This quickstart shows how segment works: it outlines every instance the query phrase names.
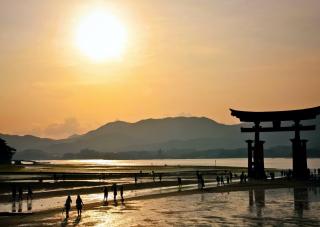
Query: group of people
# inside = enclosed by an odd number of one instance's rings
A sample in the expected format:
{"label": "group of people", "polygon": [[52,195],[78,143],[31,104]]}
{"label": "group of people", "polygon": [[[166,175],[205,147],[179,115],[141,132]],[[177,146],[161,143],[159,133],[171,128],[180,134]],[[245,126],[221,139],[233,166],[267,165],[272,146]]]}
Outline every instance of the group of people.
{"label": "group of people", "polygon": [[[82,207],[83,209],[84,204],[79,194],[77,196],[76,202],[76,206],[78,217],[81,216],[82,212]],[[66,200],[64,209],[66,213],[66,218],[69,218],[69,213],[71,209],[71,206],[72,200],[70,195],[69,194]]]}
{"label": "group of people", "polygon": [[[12,185],[12,193],[11,197],[12,203],[12,212],[16,212],[16,202],[20,203],[19,204],[18,212],[22,212],[22,207],[24,196],[24,191],[22,186],[21,186],[17,188],[16,185]],[[27,186],[27,207],[28,211],[31,211],[32,209],[32,204],[33,194],[32,190],[30,186]]]}
{"label": "group of people", "polygon": [[[20,201],[24,200],[23,199],[23,187],[21,186],[17,189],[18,188],[14,185],[12,185],[12,201],[17,201],[17,198],[19,202]],[[31,188],[28,184],[27,189],[27,200],[32,200],[33,196],[33,193]],[[17,196],[17,192],[18,190],[18,198]]]}
{"label": "group of people", "polygon": [[[113,192],[114,203],[118,202],[117,201],[118,187],[116,183],[114,183],[111,187],[111,189]],[[124,203],[124,186],[122,185],[120,185],[119,188],[121,200],[122,203]],[[108,187],[106,186],[105,185],[103,189],[104,195],[104,201],[107,202],[108,202]]]}
{"label": "group of people", "polygon": [[[76,206],[78,217],[81,216],[84,204],[79,194],[77,196],[76,202]],[[71,209],[72,200],[70,195],[68,195],[64,206],[64,210],[66,214],[66,218],[69,218],[69,213]],[[111,186],[111,190],[113,191],[113,195],[114,203],[117,204],[118,185],[115,183]],[[103,199],[107,204],[108,200],[108,193],[109,195],[108,187],[106,186],[103,187],[104,199]],[[124,203],[124,186],[120,184],[119,189],[121,198],[121,202]]]}
{"label": "group of people", "polygon": [[246,183],[247,181],[247,176],[246,173],[245,175],[243,171],[240,176],[240,183]]}
{"label": "group of people", "polygon": [[[228,174],[226,171],[225,175],[220,175],[222,176],[217,175],[216,178],[217,185],[223,185],[225,184],[225,180],[226,178],[226,183],[228,184],[232,182],[233,175],[231,171],[230,170]],[[196,175],[198,184],[198,188],[201,189],[203,189],[205,187],[205,183],[203,175],[198,172],[200,171],[196,171]]]}
{"label": "group of people", "polygon": [[226,183],[229,184],[230,182],[230,177],[228,176],[221,176],[217,175],[216,177],[216,181],[218,186],[221,185],[225,185],[225,183],[224,179],[226,179]]}

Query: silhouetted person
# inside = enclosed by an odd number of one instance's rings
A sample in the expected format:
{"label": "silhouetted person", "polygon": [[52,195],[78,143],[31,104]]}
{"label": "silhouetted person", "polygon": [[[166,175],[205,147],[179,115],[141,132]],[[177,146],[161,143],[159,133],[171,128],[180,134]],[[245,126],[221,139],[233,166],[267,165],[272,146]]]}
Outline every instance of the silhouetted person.
{"label": "silhouetted person", "polygon": [[66,218],[69,218],[69,214],[71,207],[72,199],[71,201],[71,197],[69,194],[66,200],[65,204]]}
{"label": "silhouetted person", "polygon": [[243,177],[244,183],[248,182],[247,181],[247,175],[245,173]]}
{"label": "silhouetted person", "polygon": [[196,174],[197,179],[198,189],[200,189],[201,185],[200,174],[198,170],[197,169]]}
{"label": "silhouetted person", "polygon": [[181,177],[179,177],[177,178],[178,182],[178,186],[180,190],[182,186],[182,181]]}
{"label": "silhouetted person", "polygon": [[271,172],[270,175],[271,180],[274,180],[275,179],[275,175],[274,172]]}
{"label": "silhouetted person", "polygon": [[153,170],[152,173],[153,182],[155,182],[155,172]]}
{"label": "silhouetted person", "polygon": [[160,173],[159,176],[159,181],[162,182],[162,173]]}
{"label": "silhouetted person", "polygon": [[120,187],[120,190],[121,202],[124,203],[124,196],[123,195],[124,191],[124,187],[122,184]]}
{"label": "silhouetted person", "polygon": [[138,181],[137,177],[137,174],[134,175],[135,184],[137,184],[137,179]]}
{"label": "silhouetted person", "polygon": [[17,195],[16,186],[14,185],[12,185],[12,201],[15,201],[16,199],[16,193]]}
{"label": "silhouetted person", "polygon": [[228,185],[230,182],[229,176],[226,177],[227,183]]}
{"label": "silhouetted person", "polygon": [[240,183],[243,183],[244,179],[244,172],[242,172],[240,176]]}
{"label": "silhouetted person", "polygon": [[222,175],[220,179],[221,185],[224,185],[224,179]]}
{"label": "silhouetted person", "polygon": [[19,201],[22,201],[23,199],[23,191],[22,187],[19,187],[19,192],[18,197]]}
{"label": "silhouetted person", "polygon": [[108,199],[108,189],[105,185],[103,190],[104,194],[104,199],[107,203]]}
{"label": "silhouetted person", "polygon": [[231,171],[229,171],[229,174],[230,182],[232,182],[232,179],[233,175]]}
{"label": "silhouetted person", "polygon": [[205,186],[205,184],[204,179],[202,175],[200,175],[200,179],[201,187],[202,190]]}
{"label": "silhouetted person", "polygon": [[79,194],[78,195],[76,201],[76,205],[78,216],[81,216],[83,206],[83,202]]}
{"label": "silhouetted person", "polygon": [[217,185],[220,185],[220,178],[217,174],[216,181],[217,181]]}
{"label": "silhouetted person", "polygon": [[27,199],[28,200],[32,200],[33,198],[33,193],[31,188],[29,184],[28,186]]}
{"label": "silhouetted person", "polygon": [[117,194],[117,185],[114,183],[112,186],[113,193],[114,197],[114,201],[116,204],[117,198],[116,200]]}
{"label": "silhouetted person", "polygon": [[58,179],[56,173],[55,174],[54,172],[53,177],[54,182],[57,182]]}

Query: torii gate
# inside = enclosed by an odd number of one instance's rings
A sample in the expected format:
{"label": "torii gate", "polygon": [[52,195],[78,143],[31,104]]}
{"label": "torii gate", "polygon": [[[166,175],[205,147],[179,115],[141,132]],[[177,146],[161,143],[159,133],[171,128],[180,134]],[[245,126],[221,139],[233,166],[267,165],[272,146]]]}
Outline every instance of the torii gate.
{"label": "torii gate", "polygon": [[[299,123],[303,120],[315,119],[320,113],[320,106],[311,108],[295,110],[281,111],[257,112],[235,110],[231,109],[231,115],[239,118],[241,122],[251,122],[255,125],[251,128],[241,128],[241,132],[251,132],[255,133],[254,141],[252,140],[247,140],[248,148],[248,176],[254,178],[262,179],[265,178],[264,165],[264,158],[263,145],[265,141],[261,141],[259,133],[262,132],[272,132],[295,131],[295,137],[291,139],[292,145],[293,171],[293,176],[298,179],[303,179],[307,178],[308,174],[306,147],[307,140],[301,139],[300,136],[300,131],[314,130],[316,129],[315,125],[302,125]],[[293,121],[293,126],[281,126],[281,121]],[[260,122],[271,122],[273,123],[272,127],[264,127],[260,126]]]}

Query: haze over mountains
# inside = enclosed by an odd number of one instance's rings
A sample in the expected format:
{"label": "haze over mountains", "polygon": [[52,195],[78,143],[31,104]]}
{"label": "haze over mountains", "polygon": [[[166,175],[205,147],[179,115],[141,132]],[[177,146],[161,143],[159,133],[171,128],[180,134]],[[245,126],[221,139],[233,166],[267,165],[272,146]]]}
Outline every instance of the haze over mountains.
{"label": "haze over mountains", "polygon": [[[6,140],[9,145],[15,147],[18,152],[14,158],[32,159],[41,158],[60,158],[67,153],[72,154],[80,152],[81,150],[94,151],[100,154],[107,153],[111,153],[122,157],[126,154],[140,153],[141,160],[146,152],[155,152],[164,151],[170,158],[170,153],[175,154],[179,151],[179,154],[190,153],[199,154],[204,151],[217,150],[223,151],[242,149],[242,154],[246,147],[244,140],[253,138],[253,134],[246,134],[240,133],[241,124],[233,125],[226,125],[218,123],[208,118],[202,117],[173,117],[171,118],[142,120],[135,123],[131,123],[119,121],[108,123],[83,135],[76,135],[65,139],[57,140],[36,137],[28,135],[24,136],[8,135],[0,134],[0,137]],[[287,150],[291,145],[290,138],[293,138],[293,132],[286,132],[284,133],[266,133],[262,135],[262,139],[266,140],[265,147],[274,150],[275,147],[283,147],[279,151]],[[319,118],[314,121],[318,127],[316,131],[302,133],[302,137],[309,140],[308,148],[320,149],[320,120]]]}

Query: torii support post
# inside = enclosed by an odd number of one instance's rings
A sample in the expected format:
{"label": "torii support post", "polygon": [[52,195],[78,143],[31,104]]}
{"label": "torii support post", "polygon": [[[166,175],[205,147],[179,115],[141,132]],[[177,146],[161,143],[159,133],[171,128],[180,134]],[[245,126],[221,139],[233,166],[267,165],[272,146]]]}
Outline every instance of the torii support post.
{"label": "torii support post", "polygon": [[264,141],[258,140],[260,141],[255,141],[254,148],[254,163],[253,174],[254,178],[259,179],[265,179],[266,177],[264,169],[264,156],[263,145],[265,141]]}
{"label": "torii support post", "polygon": [[308,171],[307,163],[306,146],[307,140],[300,140],[295,138],[291,140],[292,144],[292,148],[293,168],[293,177],[297,179],[308,179],[309,176]]}
{"label": "torii support post", "polygon": [[253,145],[252,147],[253,140],[246,140],[246,141],[248,145],[248,177],[253,177],[253,159],[252,161],[253,155],[252,156],[253,151]]}
{"label": "torii support post", "polygon": [[299,179],[306,179],[309,177],[307,163],[306,146],[307,140],[301,140],[300,135],[300,123],[297,119],[294,124],[295,132],[295,138],[291,140],[292,144],[292,148],[293,168],[293,174],[294,178]]}

